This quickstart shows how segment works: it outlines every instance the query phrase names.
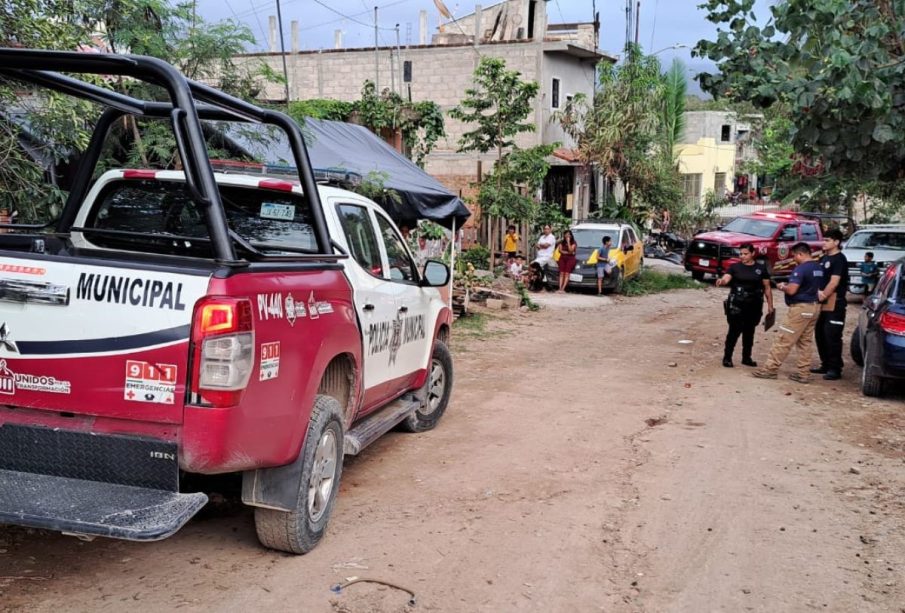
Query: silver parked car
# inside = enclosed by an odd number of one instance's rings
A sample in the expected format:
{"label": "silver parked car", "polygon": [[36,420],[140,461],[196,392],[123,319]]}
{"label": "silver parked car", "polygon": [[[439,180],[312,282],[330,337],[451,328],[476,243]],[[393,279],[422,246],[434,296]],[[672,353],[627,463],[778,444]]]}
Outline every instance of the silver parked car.
{"label": "silver parked car", "polygon": [[848,239],[843,248],[843,252],[848,261],[850,281],[849,291],[854,294],[864,295],[865,291],[865,285],[861,278],[860,266],[864,261],[865,253],[872,252],[881,274],[887,265],[905,256],[905,225],[899,224],[885,224],[883,225],[867,225],[860,228]]}

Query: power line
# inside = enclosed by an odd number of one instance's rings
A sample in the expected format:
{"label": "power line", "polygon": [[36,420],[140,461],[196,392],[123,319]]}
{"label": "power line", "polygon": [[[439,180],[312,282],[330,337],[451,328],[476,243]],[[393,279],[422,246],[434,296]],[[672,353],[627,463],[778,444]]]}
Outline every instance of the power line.
{"label": "power line", "polygon": [[[358,20],[337,10],[326,4],[320,0],[314,0],[315,3],[348,20],[359,25],[369,28],[373,28],[375,24],[369,24]],[[395,31],[395,28],[390,28],[378,26],[378,30],[391,31]]]}
{"label": "power line", "polygon": [[649,49],[653,49],[654,43],[654,38],[656,27],[659,0],[656,0],[655,5],[653,18],[653,22],[651,34],[651,40],[650,44]]}
{"label": "power line", "polygon": [[561,19],[561,23],[566,23],[566,21],[562,12],[559,0],[556,0],[555,2]]}
{"label": "power line", "polygon": [[[248,16],[254,15],[256,21],[263,38],[263,44],[267,47],[268,36],[266,30],[264,29],[257,12],[258,9],[253,2],[250,4],[252,8],[251,12],[243,11],[241,15]],[[233,9],[228,0],[226,0],[226,5],[233,14],[237,21],[242,22],[242,20],[239,13],[238,13]]]}

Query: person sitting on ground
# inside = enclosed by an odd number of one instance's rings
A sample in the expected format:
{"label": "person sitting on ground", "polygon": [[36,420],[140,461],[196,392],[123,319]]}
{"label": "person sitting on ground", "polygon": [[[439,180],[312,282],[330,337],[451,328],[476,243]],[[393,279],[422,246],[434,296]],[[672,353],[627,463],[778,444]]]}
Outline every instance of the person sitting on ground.
{"label": "person sitting on ground", "polygon": [[602,286],[605,277],[611,275],[613,266],[613,261],[610,257],[610,251],[612,248],[612,241],[610,236],[606,235],[602,239],[602,244],[598,252],[598,257],[596,267],[598,295],[602,294]]}
{"label": "person sitting on ground", "polygon": [[530,291],[541,291],[544,287],[544,273],[540,264],[536,261],[532,261],[530,265],[524,268],[522,276],[522,281]]}
{"label": "person sitting on ground", "polygon": [[523,267],[523,259],[521,255],[513,257],[509,261],[507,267],[507,272],[513,279],[520,280],[522,275]]}
{"label": "person sitting on ground", "polygon": [[862,281],[865,286],[865,295],[869,295],[873,293],[875,287],[879,279],[879,271],[878,264],[874,260],[874,253],[869,251],[865,253],[864,260],[858,267],[862,276]]}

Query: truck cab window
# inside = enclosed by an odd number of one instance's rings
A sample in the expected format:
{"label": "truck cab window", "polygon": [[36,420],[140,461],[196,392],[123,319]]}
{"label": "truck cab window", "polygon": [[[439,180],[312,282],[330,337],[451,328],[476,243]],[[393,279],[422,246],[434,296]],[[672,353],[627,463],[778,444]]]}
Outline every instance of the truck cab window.
{"label": "truck cab window", "polygon": [[390,275],[391,280],[413,283],[417,281],[417,274],[414,262],[410,256],[401,237],[389,222],[382,215],[377,215],[378,226],[386,248]]}
{"label": "truck cab window", "polygon": [[[208,231],[201,211],[192,199],[181,181],[157,180],[125,180],[110,183],[100,195],[86,222],[85,227],[131,233],[135,236],[118,236],[89,233],[86,237],[97,246],[149,252],[160,252],[176,255],[209,256]],[[256,248],[266,253],[280,253],[304,251],[318,252],[307,199],[297,194],[237,186],[221,185],[220,191],[229,228]],[[169,236],[194,239],[160,242],[160,238]]]}
{"label": "truck cab window", "polygon": [[778,238],[778,240],[783,241],[798,241],[798,231],[797,226],[793,225],[786,225],[783,229]]}
{"label": "truck cab window", "polygon": [[819,235],[817,229],[817,225],[812,223],[801,224],[801,241],[819,241]]}
{"label": "truck cab window", "polygon": [[375,277],[383,278],[383,268],[377,240],[372,222],[366,208],[362,206],[349,204],[338,204],[337,209],[339,218],[353,259],[363,268]]}

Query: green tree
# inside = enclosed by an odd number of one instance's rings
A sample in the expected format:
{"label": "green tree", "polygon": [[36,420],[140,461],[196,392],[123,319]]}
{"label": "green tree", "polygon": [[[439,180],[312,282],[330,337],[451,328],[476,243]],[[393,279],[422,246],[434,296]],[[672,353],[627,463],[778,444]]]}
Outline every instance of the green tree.
{"label": "green tree", "polygon": [[626,196],[624,204],[605,203],[604,214],[626,217],[641,224],[655,210],[673,207],[682,200],[681,182],[669,146],[681,132],[680,119],[673,117],[669,126],[665,125],[667,86],[656,57],[645,56],[637,46],[630,45],[626,50],[626,60],[619,65],[602,64],[599,70],[600,86],[592,100],[580,95],[576,96],[555,118],[576,142],[580,158],[584,163],[596,165],[608,178],[620,180],[624,184]]}
{"label": "green tree", "polygon": [[893,181],[905,175],[905,40],[905,6],[897,0],[824,0],[817,2],[782,0],[770,8],[771,18],[759,24],[753,11],[754,0],[708,1],[702,5],[710,21],[722,27],[714,40],[701,40],[694,52],[718,63],[719,72],[698,75],[703,89],[717,97],[750,102],[763,109],[779,102],[787,108],[792,125],[791,142],[798,155],[821,159],[827,173],[842,179]]}
{"label": "green tree", "polygon": [[556,146],[550,145],[542,145],[526,149],[514,147],[504,155],[503,159],[485,179],[480,186],[478,200],[482,210],[490,217],[501,217],[505,219],[532,222],[538,215],[541,206],[534,196],[542,186],[550,167],[547,157],[551,155]]}
{"label": "green tree", "polygon": [[[194,15],[190,3],[172,3],[160,0],[3,0],[0,15],[0,45],[45,49],[73,50],[94,47],[102,43],[113,52],[152,55],[172,63],[191,79],[216,80],[222,90],[251,99],[257,92],[255,67],[245,70],[236,65],[233,58],[254,40],[246,27],[230,21],[208,24]],[[30,96],[22,96],[23,88],[20,84],[0,83],[0,107],[7,112],[0,119],[0,207],[19,211],[21,221],[46,221],[57,214],[65,194],[60,189],[45,186],[45,166],[47,160],[60,161],[80,151],[86,146],[99,111],[95,105],[39,88]],[[136,122],[131,120],[119,125],[120,133],[113,139],[125,143],[112,149],[120,159],[148,165],[157,164],[172,166],[176,164],[175,143],[167,127],[160,122]],[[101,86],[152,99],[166,99],[162,89],[132,80],[120,79],[112,82],[100,77],[82,76]],[[25,153],[20,140],[34,136],[31,146],[39,152],[37,160]]]}
{"label": "green tree", "polygon": [[[486,178],[481,190],[480,203],[490,222],[491,267],[494,263],[496,240],[493,217],[501,216],[519,220],[530,221],[530,217],[522,217],[526,212],[518,180],[513,173],[518,174],[509,165],[514,159],[505,155],[506,150],[515,148],[515,138],[518,134],[535,131],[536,125],[527,119],[532,111],[532,102],[539,90],[538,83],[531,81],[523,81],[519,72],[507,70],[505,60],[484,56],[473,73],[473,86],[467,89],[465,97],[458,106],[449,111],[450,116],[474,127],[464,133],[459,142],[459,151],[477,151],[483,153],[495,151],[497,155],[491,176]],[[486,187],[486,182],[494,182],[493,188]],[[535,152],[526,154],[529,158],[535,156]],[[516,159],[522,159],[518,153]]]}
{"label": "green tree", "polygon": [[366,80],[363,86],[361,98],[353,103],[330,99],[318,99],[294,102],[289,105],[289,114],[302,125],[307,117],[339,121],[352,121],[368,128],[377,134],[385,130],[399,130],[402,136],[406,154],[418,165],[423,167],[426,156],[431,152],[437,141],[445,135],[444,117],[439,105],[432,101],[409,102],[387,88],[378,95],[373,81]]}
{"label": "green tree", "polygon": [[675,162],[676,144],[680,142],[685,128],[685,116],[687,93],[686,66],[680,59],[675,58],[663,78],[664,82],[661,110],[661,153]]}

